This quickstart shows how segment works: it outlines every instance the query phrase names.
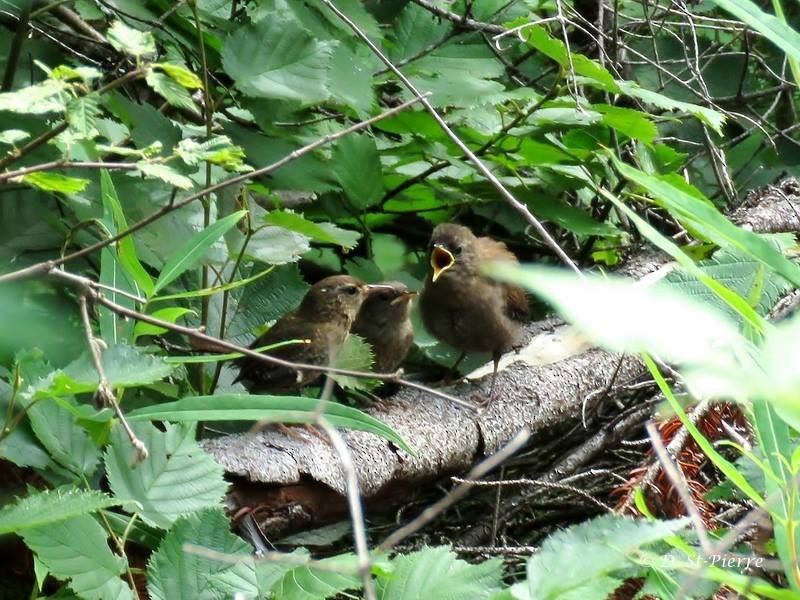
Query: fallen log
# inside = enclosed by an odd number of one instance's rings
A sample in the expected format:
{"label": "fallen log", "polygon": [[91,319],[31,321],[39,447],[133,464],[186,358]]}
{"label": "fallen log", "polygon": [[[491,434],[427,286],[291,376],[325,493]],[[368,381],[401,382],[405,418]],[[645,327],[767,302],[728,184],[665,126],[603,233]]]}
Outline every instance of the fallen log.
{"label": "fallen log", "polygon": [[[389,509],[407,499],[409,489],[467,470],[476,460],[497,450],[525,426],[531,431],[533,442],[550,427],[580,418],[585,398],[609,389],[614,381],[624,383],[644,375],[645,367],[637,357],[622,357],[588,346],[581,336],[558,319],[551,318],[527,325],[524,349],[504,357],[496,384],[496,401],[481,415],[420,390],[402,389],[383,405],[366,410],[398,431],[417,452],[412,456],[373,434],[354,431],[343,432],[358,478],[360,490],[368,509]],[[318,439],[297,440],[271,429],[253,433],[236,434],[203,441],[203,445],[226,470],[233,484],[227,500],[231,513],[251,512],[267,537],[274,538],[293,531],[321,525],[346,516],[345,483],[340,461],[332,446]],[[800,228],[800,185],[792,178],[750,196],[731,218],[752,230],[764,232],[794,231]],[[629,260],[623,272],[637,279],[654,273],[667,263],[667,257],[645,250]],[[488,392],[489,379],[483,366],[449,392],[463,399]]]}

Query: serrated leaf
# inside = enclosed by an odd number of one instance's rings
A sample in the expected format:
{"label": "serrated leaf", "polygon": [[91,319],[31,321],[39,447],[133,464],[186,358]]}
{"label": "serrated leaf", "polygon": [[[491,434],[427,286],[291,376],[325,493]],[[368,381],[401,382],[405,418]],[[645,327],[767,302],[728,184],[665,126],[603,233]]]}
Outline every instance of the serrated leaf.
{"label": "serrated leaf", "polygon": [[[305,397],[240,394],[217,394],[212,396],[196,396],[183,398],[182,400],[143,407],[129,412],[127,416],[129,421],[134,422],[146,420],[181,422],[250,420],[255,421],[268,418],[276,422],[291,423],[310,423],[321,402],[317,399]],[[333,425],[347,429],[366,431],[388,439],[409,453],[414,453],[405,440],[389,426],[360,410],[331,401],[322,401],[322,411]]]}
{"label": "serrated leaf", "polygon": [[194,236],[170,259],[165,264],[154,287],[154,293],[156,293],[174,280],[187,270],[193,267],[203,256],[210,247],[215,244],[220,237],[246,215],[248,211],[238,211],[219,220]]}
{"label": "serrated leaf", "polygon": [[269,276],[262,278],[245,288],[228,328],[228,337],[238,343],[249,343],[253,338],[253,331],[260,326],[279,318],[298,305],[309,288],[308,284],[304,281],[296,265],[284,265],[273,269]]}
{"label": "serrated leaf", "polygon": [[244,163],[245,153],[241,147],[232,144],[231,140],[226,136],[215,136],[209,139],[199,142],[191,138],[182,140],[178,145],[175,152],[187,165],[195,165],[202,161],[207,161],[219,165],[228,170],[239,171],[244,171],[252,169]]}
{"label": "serrated leaf", "polygon": [[[208,600],[226,600],[237,597],[255,598],[258,594],[251,546],[230,532],[230,523],[220,508],[202,511],[180,519],[173,525],[148,563],[148,591],[152,600],[173,600],[179,598],[194,598]],[[218,560],[204,556],[191,548],[187,544],[223,554],[239,560]]]}
{"label": "serrated leaf", "polygon": [[64,112],[69,97],[65,91],[67,84],[61,81],[48,79],[40,83],[24,87],[19,90],[12,92],[0,93],[0,111],[8,111],[29,114],[44,114],[50,112]]}
{"label": "serrated leaf", "polygon": [[[328,95],[328,71],[335,44],[328,41],[318,41],[296,22],[276,16],[257,23],[237,28],[232,36],[226,41],[221,54],[225,70],[235,81],[239,89],[248,96],[296,101],[305,104],[312,104],[326,99]],[[264,40],[271,41],[267,45]]]}
{"label": "serrated leaf", "polygon": [[121,21],[115,21],[111,26],[106,33],[107,38],[114,48],[121,52],[138,57],[148,54],[154,54],[156,50],[154,37],[151,32],[137,30],[127,25]]}
{"label": "serrated leaf", "polygon": [[65,176],[58,173],[41,171],[27,174],[20,178],[21,181],[42,190],[52,192],[58,192],[68,194],[74,194],[83,191],[89,183],[88,179],[77,178]]}
{"label": "serrated leaf", "polygon": [[147,74],[145,79],[152,89],[159,94],[172,106],[185,109],[194,112],[198,112],[197,107],[189,94],[185,88],[175,80],[163,73],[155,71],[151,69]]}
{"label": "serrated leaf", "polygon": [[120,577],[125,567],[125,559],[111,552],[107,540],[107,534],[97,522],[89,516],[84,515],[48,524],[44,527],[24,530],[21,534],[27,546],[36,553],[37,557],[53,576],[65,580],[69,580],[69,587],[85,600],[126,600],[133,597],[131,589]]}
{"label": "serrated leaf", "polygon": [[427,547],[415,552],[399,555],[392,560],[393,571],[389,577],[378,578],[378,599],[383,600],[451,600],[457,598],[468,598],[472,600],[487,599],[500,590],[503,576],[503,559],[495,558],[476,564],[471,564],[458,558],[456,554],[447,546],[438,547]]}
{"label": "serrated leaf", "polygon": [[375,141],[371,136],[364,134],[359,135],[351,134],[341,139],[335,147],[332,153],[332,164],[333,172],[352,204],[359,209],[371,206],[379,201],[383,193],[383,178],[382,169]]}
{"label": "serrated leaf", "polygon": [[162,163],[158,163],[139,161],[136,164],[140,172],[148,176],[157,178],[171,185],[180,189],[190,189],[194,186],[194,182],[188,177],[179,173],[170,167]]}
{"label": "serrated leaf", "polygon": [[[537,553],[527,561],[528,590],[530,597],[539,600],[556,599],[573,590],[581,588],[614,571],[633,564],[630,559],[631,553],[639,548],[671,536],[689,524],[689,519],[650,521],[612,515],[604,515],[552,535],[546,539]],[[580,560],[573,559],[580,555]]]}
{"label": "serrated leaf", "polygon": [[98,134],[95,124],[100,115],[99,97],[94,96],[85,96],[73,99],[67,104],[66,111],[66,118],[71,131],[83,138],[90,139],[94,137]]}
{"label": "serrated leaf", "polygon": [[195,427],[165,424],[165,431],[159,431],[151,423],[137,423],[132,425],[136,434],[149,450],[149,458],[135,467],[131,466],[131,451],[130,442],[119,427],[112,432],[112,443],[105,455],[105,461],[109,484],[116,498],[124,503],[131,502],[146,523],[167,529],[180,517],[205,508],[219,507],[228,485],[223,479],[224,471],[212,458],[201,449],[195,440]]}
{"label": "serrated leaf", "polygon": [[[101,353],[101,361],[108,381],[111,387],[132,387],[153,383],[162,379],[171,373],[174,367],[168,364],[160,357],[147,353],[143,349],[123,344],[110,347]],[[62,370],[52,375],[50,391],[55,395],[65,395],[90,392],[94,391],[98,384],[98,375],[88,354],[84,354]],[[36,388],[41,389],[40,384]]]}
{"label": "serrated leaf", "polygon": [[41,401],[29,406],[27,413],[32,429],[42,445],[46,448],[53,459],[79,477],[89,478],[94,472],[100,459],[100,453],[87,432],[77,424],[77,420],[74,414],[53,402],[47,401]]}
{"label": "serrated leaf", "polygon": [[71,487],[63,487],[54,489],[31,493],[26,497],[18,499],[15,503],[4,506],[0,512],[0,535],[14,532],[18,532],[31,528],[43,527],[55,522],[82,515],[119,504],[120,503],[104,493],[94,490],[82,490]]}
{"label": "serrated leaf", "polygon": [[[350,573],[357,572],[358,560],[354,554],[343,554],[316,561],[321,568],[315,568],[311,566],[298,566],[290,569],[273,585],[271,589],[276,598],[284,600],[322,600],[333,597],[337,594],[349,589],[359,589],[363,586],[361,578]],[[340,568],[344,573],[335,571]]]}
{"label": "serrated leaf", "polygon": [[[342,369],[364,371],[370,371],[373,363],[373,352],[371,346],[359,336],[351,333],[347,338],[341,350],[334,360],[334,367]],[[375,386],[376,382],[366,379],[336,373],[332,373],[331,378],[342,387],[348,389],[369,389]]]}
{"label": "serrated leaf", "polygon": [[722,135],[722,127],[726,120],[725,114],[715,110],[695,104],[679,101],[659,93],[640,87],[637,83],[628,81],[616,81],[621,93],[665,110],[687,112],[713,129],[717,134]]}
{"label": "serrated leaf", "polygon": [[302,215],[289,210],[271,211],[264,216],[264,221],[269,224],[281,227],[301,234],[318,241],[338,245],[345,249],[354,248],[362,234],[357,232],[340,228],[331,223],[318,223],[308,220]]}
{"label": "serrated leaf", "polygon": [[195,89],[202,88],[202,82],[198,76],[184,67],[183,66],[171,63],[157,63],[153,65],[162,70],[170,77],[183,87],[189,89]]}

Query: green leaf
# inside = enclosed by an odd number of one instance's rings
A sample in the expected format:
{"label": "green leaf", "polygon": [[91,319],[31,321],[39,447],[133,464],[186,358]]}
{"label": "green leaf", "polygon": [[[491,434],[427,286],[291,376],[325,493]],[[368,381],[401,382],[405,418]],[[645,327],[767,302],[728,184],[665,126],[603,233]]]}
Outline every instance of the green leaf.
{"label": "green leaf", "polygon": [[43,527],[55,522],[86,514],[119,504],[116,500],[101,492],[94,490],[82,490],[67,486],[54,489],[31,493],[26,497],[18,499],[15,503],[4,506],[0,511],[0,535],[14,532],[18,532],[31,528]]}
{"label": "green leaf", "polygon": [[[347,338],[344,345],[334,361],[334,367],[342,369],[364,371],[370,371],[373,363],[373,352],[371,346],[362,338],[355,334],[350,334]],[[371,380],[340,374],[331,374],[332,378],[342,387],[348,389],[369,389],[375,386],[376,382]]]}
{"label": "green leaf", "polygon": [[558,63],[564,69],[572,67],[576,74],[585,76],[596,81],[606,90],[612,92],[618,92],[619,88],[611,73],[598,63],[580,54],[568,52],[563,42],[551,36],[547,30],[537,25],[524,31],[523,36],[526,42],[531,46]]}
{"label": "green leaf", "polygon": [[767,240],[755,233],[743,229],[733,224],[712,205],[701,200],[681,189],[655,176],[648,175],[641,171],[623,163],[612,156],[615,165],[622,175],[646,189],[677,218],[700,231],[709,239],[720,246],[736,248],[755,258],[776,271],[797,287],[800,287],[800,268],[785,257]]}
{"label": "green leaf", "polygon": [[371,136],[364,134],[351,134],[341,139],[334,148],[331,161],[333,172],[340,183],[348,198],[357,209],[362,209],[376,204],[383,195],[383,178],[382,169],[375,141]]}
{"label": "green leaf", "polygon": [[179,173],[170,167],[162,163],[140,161],[135,164],[140,172],[148,176],[157,178],[179,189],[190,189],[194,186],[194,182],[188,177]]}
{"label": "green leaf", "polygon": [[322,242],[338,245],[345,249],[351,249],[356,246],[358,239],[362,236],[357,232],[340,228],[330,223],[317,223],[308,220],[302,215],[289,210],[271,211],[264,216],[264,222],[293,231]]}
{"label": "green leaf", "polygon": [[305,104],[312,104],[325,100],[328,95],[328,72],[335,44],[329,41],[318,41],[295,21],[283,18],[276,14],[253,25],[239,26],[226,42],[221,54],[224,68],[243,93],[250,96],[295,101]]}
{"label": "green leaf", "polygon": [[622,81],[616,81],[621,93],[665,110],[676,111],[682,111],[692,115],[713,129],[717,134],[722,135],[722,128],[727,117],[721,112],[691,103],[679,101],[664,95],[641,87],[636,82]]}
{"label": "green leaf", "polygon": [[378,577],[378,597],[382,600],[447,600],[459,598],[474,600],[487,599],[501,590],[504,563],[499,557],[476,564],[471,564],[459,558],[447,545],[438,547],[427,547],[412,553],[399,555],[392,560],[393,571],[386,577]]}
{"label": "green leaf", "polygon": [[631,280],[619,277],[602,277],[587,273],[584,277],[551,268],[532,266],[513,266],[496,263],[487,270],[491,276],[520,285],[539,295],[549,303],[566,319],[587,334],[593,341],[610,350],[629,353],[652,352],[666,361],[685,364],[704,365],[711,369],[731,369],[737,364],[736,360],[747,355],[749,345],[732,322],[711,307],[697,302],[662,284],[643,286]]}
{"label": "green leaf", "polygon": [[601,122],[632,139],[639,140],[648,144],[652,143],[658,135],[658,128],[652,120],[651,116],[633,109],[601,104],[595,104],[591,107],[604,115]]}
{"label": "green leaf", "polygon": [[94,472],[99,462],[100,454],[87,432],[77,424],[77,417],[71,412],[51,401],[40,401],[28,407],[28,415],[32,429],[41,443],[47,450],[53,459],[79,477],[89,478]]}
{"label": "green leaf", "polygon": [[737,17],[747,25],[761,34],[795,60],[800,60],[800,34],[796,31],[781,21],[775,16],[765,12],[755,4],[747,0],[712,0],[716,5]]}
{"label": "green leaf", "polygon": [[527,561],[527,582],[529,596],[538,600],[557,599],[578,588],[589,586],[602,577],[622,568],[632,566],[631,555],[635,550],[668,537],[688,526],[689,519],[654,521],[609,515],[604,515],[551,535],[543,542],[538,552]]}
{"label": "green leaf", "polygon": [[[152,279],[139,260],[134,241],[132,236],[126,236],[115,244],[116,253],[119,261],[136,284],[148,298],[154,294],[154,285]],[[127,221],[112,179],[107,170],[103,169],[100,173],[100,188],[103,204],[107,206],[112,214],[117,231],[124,231],[128,229]]]}
{"label": "green leaf", "polygon": [[90,139],[94,137],[98,134],[95,124],[101,113],[99,103],[99,98],[96,96],[83,96],[72,100],[67,104],[66,111],[66,119],[69,124],[70,129],[80,137]]}
{"label": "green leaf", "polygon": [[[174,367],[164,362],[162,358],[147,353],[142,349],[124,344],[118,344],[110,347],[101,353],[101,361],[109,384],[112,388],[119,387],[125,388],[143,385],[159,381],[171,373]],[[45,397],[49,395],[62,396],[95,391],[99,382],[97,373],[87,352],[62,370],[54,373],[47,379],[36,384],[31,391],[38,397]]]}
{"label": "green leaf", "polygon": [[[278,568],[286,572],[270,587],[274,597],[283,600],[321,600],[334,597],[339,593],[349,589],[355,590],[362,588],[362,578],[351,573],[357,573],[358,565],[358,558],[353,554],[343,554],[316,561],[320,568],[312,566],[297,566],[286,569],[286,565],[278,564]],[[300,557],[308,554],[302,550],[292,554]]]}
{"label": "green leaf", "polygon": [[174,280],[187,270],[194,266],[211,246],[215,244],[220,237],[246,215],[247,211],[242,210],[222,218],[194,236],[191,240],[165,264],[154,287],[154,293],[156,293]]}
{"label": "green leaf", "polygon": [[[208,509],[177,520],[147,563],[148,591],[152,600],[172,600],[182,598],[201,598],[205,600],[226,600],[237,597],[255,598],[258,594],[251,546],[231,532],[229,520],[220,509]],[[223,554],[232,559],[222,560],[207,557],[201,554],[203,549]]]}
{"label": "green leaf", "polygon": [[[167,308],[159,309],[151,313],[152,317],[171,323],[175,323],[177,319],[188,313],[197,314],[191,309],[183,307],[169,307]],[[138,321],[134,329],[134,338],[144,335],[158,335],[169,330],[165,328],[142,321]]]}
{"label": "green leaf", "polygon": [[187,90],[175,80],[163,73],[150,69],[145,77],[146,81],[154,91],[161,95],[171,106],[188,110],[197,113],[198,109]]}
{"label": "green leaf", "polygon": [[82,598],[89,600],[126,600],[133,597],[131,589],[119,576],[124,571],[126,564],[123,558],[111,552],[107,540],[107,534],[97,522],[89,516],[85,515],[52,523],[40,528],[28,529],[22,532],[22,536],[27,546],[36,554],[39,561],[46,566],[50,573],[60,579],[69,580],[69,587]]}
{"label": "green leaf", "polygon": [[198,89],[203,87],[200,78],[192,72],[180,65],[169,63],[155,63],[153,66],[162,70],[170,77],[183,87],[189,89]]}
{"label": "green leaf", "polygon": [[125,503],[135,503],[136,508],[130,511],[139,513],[146,523],[167,529],[180,517],[205,508],[219,507],[228,485],[223,478],[224,469],[200,448],[195,440],[195,427],[165,424],[165,431],[160,431],[149,423],[137,423],[132,426],[136,434],[149,450],[149,459],[132,468],[130,442],[119,427],[112,432],[112,443],[105,455],[105,461],[109,484],[116,498]]}
{"label": "green leaf", "polygon": [[252,169],[244,163],[245,152],[239,146],[233,145],[230,139],[226,136],[215,136],[209,139],[199,142],[191,138],[181,140],[176,149],[175,153],[188,165],[195,165],[204,160],[221,166],[227,170],[238,171],[246,171]]}
{"label": "green leaf", "polygon": [[154,54],[156,50],[154,36],[148,31],[141,31],[130,27],[121,21],[115,21],[111,26],[106,33],[106,37],[113,47],[119,51],[128,54],[138,57],[148,54]]}
{"label": "green leaf", "polygon": [[19,129],[8,129],[0,132],[0,143],[12,146],[21,141],[30,137],[30,133]]}
{"label": "green leaf", "polygon": [[[178,401],[143,407],[132,411],[127,415],[130,422],[147,420],[183,422],[204,421],[260,420],[269,419],[276,422],[291,423],[310,423],[320,401],[314,398],[302,397],[241,394],[217,394],[212,396],[202,396],[188,397]],[[322,405],[324,414],[334,426],[364,431],[386,438],[407,452],[414,453],[404,439],[390,427],[371,416],[357,409],[336,402],[324,401]]]}
{"label": "green leaf", "polygon": [[277,319],[298,306],[309,287],[302,278],[297,265],[284,265],[273,269],[272,273],[267,277],[262,278],[245,288],[234,315],[228,328],[228,337],[238,343],[249,343],[253,338],[252,332],[266,323]]}
{"label": "green leaf", "polygon": [[13,92],[0,93],[0,111],[8,111],[27,114],[43,114],[51,112],[61,112],[65,110],[69,96],[66,92],[67,84],[61,81],[49,79],[40,83],[27,86]]}
{"label": "green leaf", "polygon": [[21,181],[42,190],[52,192],[58,192],[68,194],[74,194],[83,191],[90,181],[86,179],[65,176],[58,173],[41,171],[27,174],[20,178]]}

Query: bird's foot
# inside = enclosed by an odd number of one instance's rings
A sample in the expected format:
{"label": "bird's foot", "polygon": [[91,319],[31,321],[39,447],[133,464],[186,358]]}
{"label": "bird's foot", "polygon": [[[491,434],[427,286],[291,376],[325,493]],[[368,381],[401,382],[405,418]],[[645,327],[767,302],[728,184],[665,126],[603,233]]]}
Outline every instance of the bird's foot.
{"label": "bird's foot", "polygon": [[486,412],[491,405],[494,399],[494,395],[492,394],[487,395],[481,392],[477,392],[472,395],[470,399],[474,402],[478,409],[480,413]]}

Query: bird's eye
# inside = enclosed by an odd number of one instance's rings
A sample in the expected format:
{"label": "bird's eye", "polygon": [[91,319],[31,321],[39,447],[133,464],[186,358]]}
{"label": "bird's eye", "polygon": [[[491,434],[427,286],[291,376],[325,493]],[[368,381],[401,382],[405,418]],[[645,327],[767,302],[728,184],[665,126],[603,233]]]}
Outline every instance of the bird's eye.
{"label": "bird's eye", "polygon": [[347,286],[344,291],[349,295],[355,295],[358,291],[356,286]]}
{"label": "bird's eye", "polygon": [[460,255],[462,251],[462,246],[455,246],[453,250],[453,254],[456,255]]}

